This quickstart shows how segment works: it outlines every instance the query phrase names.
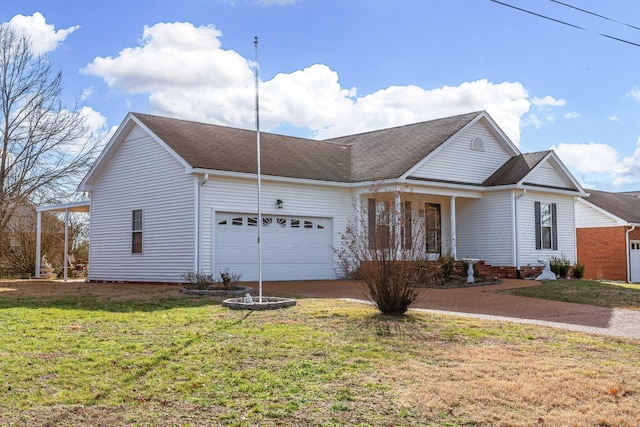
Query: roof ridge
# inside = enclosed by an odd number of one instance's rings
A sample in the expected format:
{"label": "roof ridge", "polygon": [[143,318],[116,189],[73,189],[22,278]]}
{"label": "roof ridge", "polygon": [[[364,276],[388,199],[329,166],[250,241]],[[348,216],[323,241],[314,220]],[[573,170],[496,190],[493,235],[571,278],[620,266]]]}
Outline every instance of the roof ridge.
{"label": "roof ridge", "polygon": [[321,141],[325,141],[330,142],[334,140],[352,138],[369,134],[381,132],[408,127],[423,125],[427,123],[434,122],[441,120],[458,118],[469,115],[474,117],[480,114],[485,112],[485,110],[481,110],[477,111],[459,114],[451,116],[445,116],[434,119],[400,125],[385,127],[387,128],[376,129],[357,133],[353,133],[331,138],[325,139]]}
{"label": "roof ridge", "polygon": [[[171,120],[199,125],[209,126],[239,131],[250,132],[256,133],[256,129],[249,129],[238,127],[205,122],[188,119],[184,119],[172,117],[143,113],[131,112],[130,114],[137,116],[144,116],[164,120]],[[339,145],[348,146],[348,144],[339,144],[325,140],[321,140],[310,138],[289,135],[265,131],[260,131],[260,135],[268,135],[285,138],[299,140],[316,143],[330,144],[334,146]]]}

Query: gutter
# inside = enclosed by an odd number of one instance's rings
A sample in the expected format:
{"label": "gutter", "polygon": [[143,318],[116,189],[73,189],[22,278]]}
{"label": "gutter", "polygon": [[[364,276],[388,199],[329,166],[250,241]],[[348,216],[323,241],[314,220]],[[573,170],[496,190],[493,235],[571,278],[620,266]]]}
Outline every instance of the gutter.
{"label": "gutter", "polygon": [[519,244],[519,232],[518,221],[519,223],[518,208],[519,200],[526,195],[527,189],[523,187],[521,194],[515,196],[515,200],[513,213],[514,235],[514,255],[516,267],[517,278],[521,280],[521,272]]}
{"label": "gutter", "polygon": [[636,225],[632,225],[631,228],[626,230],[626,267],[627,283],[631,283],[631,269],[630,262],[631,264],[630,255],[630,240],[629,238],[630,232],[634,231],[636,227]]}
{"label": "gutter", "polygon": [[201,187],[208,182],[209,178],[209,174],[205,172],[203,179],[197,183],[196,191],[195,214],[195,257],[194,264],[196,273],[200,272],[201,268],[201,236],[200,227],[202,220],[201,206],[202,204],[202,191]]}

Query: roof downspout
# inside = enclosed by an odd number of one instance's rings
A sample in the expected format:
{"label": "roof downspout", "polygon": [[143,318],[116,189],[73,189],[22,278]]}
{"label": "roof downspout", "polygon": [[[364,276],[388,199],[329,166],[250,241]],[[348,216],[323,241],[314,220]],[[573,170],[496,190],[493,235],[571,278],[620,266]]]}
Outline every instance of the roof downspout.
{"label": "roof downspout", "polygon": [[197,193],[196,201],[195,224],[195,265],[195,271],[196,273],[201,271],[201,236],[200,227],[202,220],[201,206],[202,204],[202,192],[201,187],[208,182],[209,178],[209,174],[205,172],[203,179],[199,181],[196,189]]}
{"label": "roof downspout", "polygon": [[631,263],[630,256],[630,237],[629,239],[630,232],[634,231],[636,227],[635,225],[632,225],[631,228],[626,230],[626,269],[627,283],[631,283],[631,274],[630,261]]}
{"label": "roof downspout", "polygon": [[523,187],[521,194],[515,196],[515,201],[513,214],[514,232],[514,255],[515,259],[517,279],[521,279],[520,251],[519,248],[519,219],[518,210],[519,200],[526,195],[527,190]]}

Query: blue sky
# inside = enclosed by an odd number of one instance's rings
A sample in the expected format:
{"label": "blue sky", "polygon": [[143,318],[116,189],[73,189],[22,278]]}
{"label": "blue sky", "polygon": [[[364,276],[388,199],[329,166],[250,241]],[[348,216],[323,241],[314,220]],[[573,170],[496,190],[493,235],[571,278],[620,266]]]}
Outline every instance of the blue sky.
{"label": "blue sky", "polygon": [[[20,0],[0,2],[0,20],[31,35],[36,53],[45,53],[64,76],[64,102],[71,107],[77,100],[92,126],[102,132],[112,132],[130,110],[248,128],[254,128],[253,82],[254,36],[259,36],[261,116],[262,130],[315,138],[324,138],[486,109],[523,152],[553,149],[585,187],[613,191],[640,190],[640,46],[603,37],[601,33],[640,45],[640,30],[622,24],[640,25],[640,4],[630,0],[607,2],[592,0],[539,1],[505,0],[501,2],[583,28],[578,29],[487,0],[139,0],[85,1]],[[612,19],[607,20],[570,8],[566,3]]]}

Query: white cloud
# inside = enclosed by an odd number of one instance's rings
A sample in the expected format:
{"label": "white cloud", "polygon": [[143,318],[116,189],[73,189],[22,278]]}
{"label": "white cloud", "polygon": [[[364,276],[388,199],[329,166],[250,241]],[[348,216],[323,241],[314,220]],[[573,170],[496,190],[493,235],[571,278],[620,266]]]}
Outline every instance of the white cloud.
{"label": "white cloud", "polygon": [[612,115],[607,118],[611,121],[617,122],[620,122],[621,120],[618,116]]}
{"label": "white cloud", "polygon": [[580,117],[580,115],[579,113],[575,111],[570,111],[572,112],[565,113],[564,117],[567,119],[574,119]]}
{"label": "white cloud", "polygon": [[621,157],[618,151],[610,145],[592,142],[587,144],[571,143],[563,143],[553,148],[562,160],[581,182],[593,182],[596,187],[598,183],[611,184],[617,187],[625,184],[640,182],[640,138],[634,152],[631,156]]}
{"label": "white cloud", "polygon": [[[90,138],[106,138],[106,136],[110,130],[106,128],[107,120],[105,116],[86,105],[74,113],[74,114],[80,117],[84,122],[86,130],[85,134],[76,140],[68,142],[63,148],[68,154],[76,154],[83,150],[84,146]],[[63,110],[60,114],[71,114],[68,110]]]}
{"label": "white cloud", "polygon": [[[518,82],[491,83],[485,79],[429,90],[414,86],[392,86],[358,98],[356,88],[342,88],[337,72],[326,65],[316,64],[291,73],[282,73],[260,84],[261,123],[267,131],[285,123],[308,129],[314,137],[323,138],[399,125],[478,110],[487,110],[510,138],[518,145],[520,137],[520,120],[530,107],[526,89]],[[160,23],[143,29],[143,36],[138,46],[124,49],[115,57],[98,57],[85,68],[85,72],[104,78],[110,88],[131,94],[148,94],[150,107],[154,113],[248,128],[254,127],[254,76],[251,61],[230,50],[223,50],[219,39],[222,33],[213,26],[196,27],[189,23]]]}
{"label": "white cloud", "polygon": [[636,100],[636,101],[640,101],[640,88],[637,86],[635,86],[627,93],[627,97],[630,97]]}
{"label": "white cloud", "polygon": [[79,26],[73,26],[66,29],[55,30],[55,26],[51,24],[47,24],[44,16],[39,11],[30,16],[26,16],[19,14],[13,17],[7,24],[16,30],[30,37],[32,52],[37,55],[46,53],[55,49],[61,42],[65,40],[67,36],[79,28]]}
{"label": "white cloud", "polygon": [[89,99],[93,94],[95,90],[94,86],[89,88],[85,88],[80,96],[80,101],[85,101]]}
{"label": "white cloud", "polygon": [[566,104],[566,100],[562,99],[556,99],[548,95],[542,98],[536,97],[535,96],[532,102],[533,105],[539,108],[550,107],[563,106]]}
{"label": "white cloud", "polygon": [[356,99],[351,108],[347,111],[348,115],[335,117],[334,122],[323,129],[317,129],[318,137],[322,138],[410,123],[485,109],[513,141],[518,145],[520,137],[520,119],[529,108],[526,89],[519,83],[507,83],[493,84],[484,79],[472,82],[466,82],[457,87],[446,86],[436,89],[428,90],[415,86],[393,86]]}

